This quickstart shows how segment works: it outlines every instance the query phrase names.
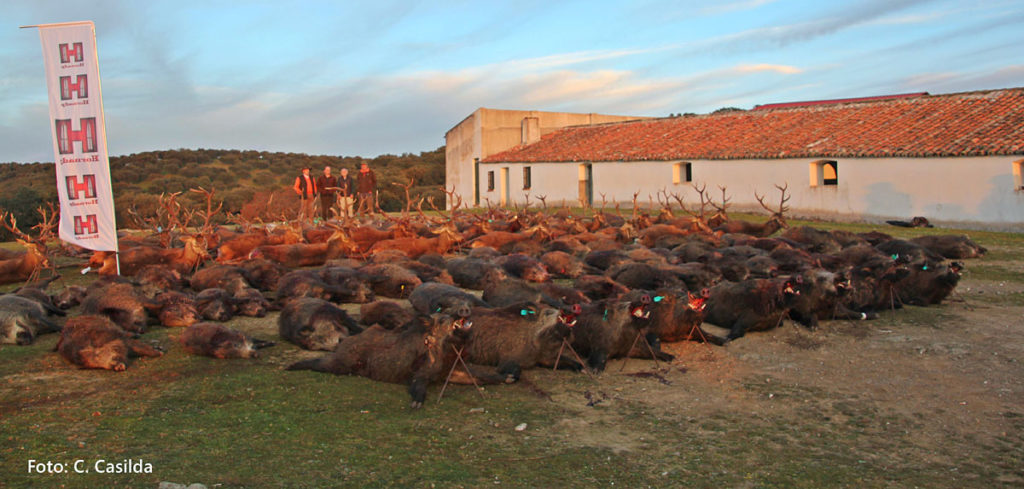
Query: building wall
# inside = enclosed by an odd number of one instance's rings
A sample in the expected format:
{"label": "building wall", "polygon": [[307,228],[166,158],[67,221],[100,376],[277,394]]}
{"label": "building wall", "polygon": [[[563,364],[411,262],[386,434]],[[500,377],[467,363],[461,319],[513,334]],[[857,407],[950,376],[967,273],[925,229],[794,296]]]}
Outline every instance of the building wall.
{"label": "building wall", "polygon": [[[838,168],[838,185],[812,187],[810,167],[818,159],[691,161],[693,183],[705,186],[717,202],[722,198],[718,186],[725,186],[732,210],[765,212],[755,199],[754,193],[765,195],[765,203],[777,207],[780,193],[774,186],[788,184],[790,215],[845,220],[905,219],[920,215],[933,221],[959,225],[1024,231],[1024,190],[1016,189],[1014,163],[1023,160],[1018,156],[936,158],[835,158]],[[613,202],[631,203],[633,193],[639,191],[638,201],[646,205],[652,198],[656,204],[659,190],[680,195],[692,210],[700,202],[690,183],[673,184],[673,162],[601,162],[593,163],[594,202],[599,205],[603,192],[611,206]],[[482,185],[486,186],[486,171],[508,166],[512,202],[522,203],[526,192],[522,188],[522,166],[530,166],[532,175],[531,202],[539,195],[547,195],[549,205],[564,200],[578,202],[579,162],[511,164],[481,164]],[[481,195],[500,196],[500,182],[493,193],[481,189]]]}
{"label": "building wall", "polygon": [[[607,115],[601,114],[507,110],[480,108],[446,133],[446,186],[449,190],[454,186],[465,202],[472,205],[473,199],[474,159],[482,159],[521,144],[522,140],[522,124],[524,118],[536,118],[542,136],[567,126],[606,123],[640,119],[645,117]],[[486,186],[485,175],[481,169],[481,183]],[[481,193],[481,206],[484,202],[484,194]]]}

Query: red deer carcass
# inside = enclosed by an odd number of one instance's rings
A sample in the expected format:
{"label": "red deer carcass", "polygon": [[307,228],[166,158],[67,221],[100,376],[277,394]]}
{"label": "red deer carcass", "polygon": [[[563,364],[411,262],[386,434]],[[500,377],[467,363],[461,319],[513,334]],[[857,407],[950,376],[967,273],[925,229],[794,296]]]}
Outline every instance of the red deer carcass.
{"label": "red deer carcass", "polygon": [[427,253],[445,254],[452,250],[462,241],[462,237],[451,222],[432,232],[438,236],[431,238],[404,237],[377,241],[370,248],[368,253],[372,254],[387,250],[400,250],[406,253],[410,258],[415,259]]}
{"label": "red deer carcass", "polygon": [[303,238],[301,233],[290,227],[286,227],[280,233],[272,233],[263,228],[250,232],[223,242],[218,249],[217,262],[224,263],[243,260],[257,247],[269,245],[285,245],[301,243]]}
{"label": "red deer carcass", "polygon": [[290,268],[295,268],[322,265],[330,260],[358,252],[358,247],[342,229],[336,229],[333,235],[325,243],[301,244],[267,245],[258,247],[250,253],[249,258],[258,258],[262,257]]}
{"label": "red deer carcass", "polygon": [[784,213],[790,209],[784,204],[791,198],[786,196],[786,192],[788,188],[788,183],[783,186],[774,185],[781,191],[781,198],[778,210],[773,209],[767,206],[764,201],[764,196],[758,196],[755,192],[755,196],[763,208],[772,213],[767,222],[763,223],[754,223],[745,221],[729,220],[719,226],[714,228],[717,231],[722,231],[726,233],[739,233],[746,234],[757,237],[767,237],[773,234],[780,229],[787,227],[784,216]]}
{"label": "red deer carcass", "polygon": [[[185,236],[180,238],[184,247],[167,249],[150,246],[138,246],[125,249],[118,253],[120,260],[120,274],[124,276],[132,276],[141,269],[149,265],[165,265],[181,273],[190,273],[195,270],[210,257],[205,245],[195,236]],[[114,254],[110,252],[98,251],[89,259],[90,268],[97,269],[100,275],[112,275],[117,274],[117,266]]]}
{"label": "red deer carcass", "polygon": [[38,276],[42,269],[51,265],[46,254],[45,233],[41,233],[39,239],[33,239],[18,230],[16,220],[12,215],[2,211],[0,218],[3,226],[17,236],[16,242],[25,247],[26,252],[7,254],[8,258],[0,260],[0,284],[28,281]]}

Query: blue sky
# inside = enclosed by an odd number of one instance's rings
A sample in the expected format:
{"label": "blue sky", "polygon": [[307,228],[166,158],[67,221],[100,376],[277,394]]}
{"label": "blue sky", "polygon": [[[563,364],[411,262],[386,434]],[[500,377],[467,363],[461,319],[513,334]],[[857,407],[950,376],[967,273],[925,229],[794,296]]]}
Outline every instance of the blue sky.
{"label": "blue sky", "polygon": [[914,92],[944,93],[1024,86],[1024,1],[944,1],[862,0],[838,2],[765,0],[597,2],[483,1],[419,2],[379,1],[77,1],[5,0],[0,7],[0,162],[53,161],[45,84],[38,33],[18,26],[90,19],[96,26],[110,155],[174,148],[247,149],[362,156],[430,150],[444,144],[444,133],[478,107],[661,116],[681,112],[706,113],[725,106],[749,108],[756,104]]}

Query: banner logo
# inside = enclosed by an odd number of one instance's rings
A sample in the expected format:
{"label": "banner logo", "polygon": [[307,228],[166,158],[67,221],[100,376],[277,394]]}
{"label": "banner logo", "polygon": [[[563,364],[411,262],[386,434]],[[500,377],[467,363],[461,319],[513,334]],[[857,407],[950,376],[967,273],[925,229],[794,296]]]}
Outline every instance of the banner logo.
{"label": "banner logo", "polygon": [[87,75],[83,74],[78,74],[74,82],[71,80],[72,76],[61,76],[59,80],[61,100],[71,100],[74,94],[80,99],[88,98],[88,92]]}
{"label": "banner logo", "polygon": [[67,192],[69,200],[88,199],[93,199],[97,197],[96,184],[96,179],[94,174],[82,175],[81,183],[76,175],[66,176],[66,182]]}
{"label": "banner logo", "polygon": [[[63,43],[59,44],[60,59],[61,63],[80,62],[84,61],[84,50],[82,42],[75,42],[73,43]],[[72,48],[69,48],[69,44],[71,44]]]}
{"label": "banner logo", "polygon": [[86,234],[94,234],[98,233],[98,225],[97,216],[94,214],[83,216],[74,216],[74,234],[78,236]]}
{"label": "banner logo", "polygon": [[74,149],[73,142],[81,142],[82,152],[89,153],[98,151],[98,142],[95,117],[89,117],[80,119],[79,130],[72,129],[71,119],[57,119],[55,122],[58,146],[58,150],[60,154],[69,154],[74,153]]}

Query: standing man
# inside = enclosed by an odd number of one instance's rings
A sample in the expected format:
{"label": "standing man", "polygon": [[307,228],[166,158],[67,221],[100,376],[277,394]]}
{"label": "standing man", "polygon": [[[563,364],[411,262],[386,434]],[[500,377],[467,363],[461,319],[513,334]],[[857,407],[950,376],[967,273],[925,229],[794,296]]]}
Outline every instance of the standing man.
{"label": "standing man", "polygon": [[326,166],[323,171],[323,174],[317,177],[316,182],[316,186],[319,192],[321,207],[321,216],[323,221],[331,220],[331,211],[335,204],[336,189],[338,186],[337,178],[331,175],[331,166]]}
{"label": "standing man", "polygon": [[355,188],[353,179],[348,176],[348,169],[343,167],[340,171],[340,176],[337,180],[337,186],[340,190],[339,191],[341,214],[344,217],[352,217],[354,212],[352,195],[353,195]]}
{"label": "standing man", "polygon": [[293,187],[300,198],[300,207],[299,220],[305,220],[312,222],[314,216],[314,199],[317,192],[316,182],[310,175],[311,167],[306,167],[302,169],[302,174],[297,177]]}
{"label": "standing man", "polygon": [[364,215],[371,215],[374,211],[374,199],[373,195],[376,187],[376,178],[374,173],[369,167],[367,163],[363,162],[359,172],[357,184],[358,197],[359,201],[357,214]]}

